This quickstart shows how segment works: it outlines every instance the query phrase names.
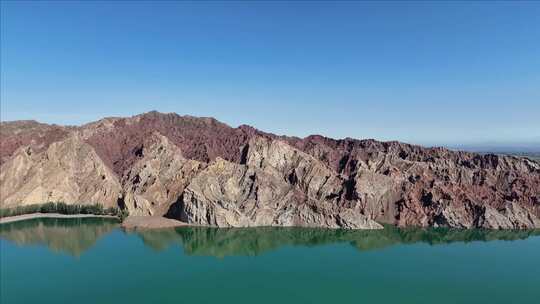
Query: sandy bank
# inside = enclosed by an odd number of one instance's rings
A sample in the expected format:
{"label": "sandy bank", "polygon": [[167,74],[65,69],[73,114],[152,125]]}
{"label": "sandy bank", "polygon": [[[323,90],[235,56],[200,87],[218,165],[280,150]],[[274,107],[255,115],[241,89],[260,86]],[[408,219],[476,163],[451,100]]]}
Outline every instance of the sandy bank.
{"label": "sandy bank", "polygon": [[128,229],[138,229],[136,228],[145,229],[167,228],[174,227],[186,226],[190,225],[179,220],[171,219],[159,216],[129,216],[122,222],[122,227]]}
{"label": "sandy bank", "polygon": [[93,217],[108,218],[117,218],[116,216],[106,215],[81,214],[76,214],[68,215],[56,213],[33,213],[31,214],[27,214],[15,216],[0,218],[0,224],[8,223],[13,222],[32,219],[37,218],[89,218]]}

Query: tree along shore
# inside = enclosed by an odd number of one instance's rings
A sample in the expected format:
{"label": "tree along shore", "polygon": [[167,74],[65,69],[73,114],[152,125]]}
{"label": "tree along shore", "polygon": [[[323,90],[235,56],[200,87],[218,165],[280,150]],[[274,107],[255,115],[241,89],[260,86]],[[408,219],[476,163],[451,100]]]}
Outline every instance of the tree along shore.
{"label": "tree along shore", "polygon": [[49,214],[65,215],[86,216],[106,216],[117,217],[121,220],[125,219],[130,213],[126,210],[115,207],[105,208],[100,204],[92,204],[88,205],[82,204],[67,204],[63,202],[47,202],[49,203],[27,205],[10,208],[4,208],[0,209],[0,223],[6,222],[2,219],[15,217],[23,215],[36,215],[36,217],[41,217],[38,215]]}

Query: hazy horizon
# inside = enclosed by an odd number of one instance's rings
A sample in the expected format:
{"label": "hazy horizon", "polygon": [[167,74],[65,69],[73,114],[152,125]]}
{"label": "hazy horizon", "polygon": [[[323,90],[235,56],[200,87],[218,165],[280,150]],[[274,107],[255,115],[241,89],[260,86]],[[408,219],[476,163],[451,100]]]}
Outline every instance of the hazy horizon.
{"label": "hazy horizon", "polygon": [[[382,139],[370,137],[358,138],[350,136],[340,137],[334,137],[314,131],[313,133],[297,135],[295,134],[285,134],[275,133],[276,135],[293,136],[303,138],[312,135],[320,135],[337,139],[344,139],[348,137],[356,139],[373,139],[383,141],[401,141],[407,143],[429,146],[440,146],[454,149],[458,149],[475,152],[540,152],[540,137],[529,141],[499,142],[494,141],[474,142],[458,142],[454,143],[426,142],[407,142],[397,139]],[[110,118],[120,118],[131,117],[147,113],[146,112],[132,115],[123,116],[117,115],[102,117],[94,120],[73,124],[62,124],[51,121],[52,122],[38,120],[33,118],[12,120],[3,120],[0,122],[8,122],[34,120],[40,123],[53,124],[65,126],[72,126],[76,127],[91,123],[101,119]],[[155,110],[151,110],[151,111],[167,114],[173,113],[182,116],[190,116],[202,118],[206,118],[209,116],[196,116],[185,113],[167,112],[162,112]],[[236,128],[244,124],[233,125],[214,117],[210,117],[228,125],[231,127]],[[256,125],[249,125],[264,132],[270,132],[270,131],[258,128]]]}
{"label": "hazy horizon", "polygon": [[540,3],[530,2],[392,2],[292,2],[120,2],[3,2],[1,6],[1,86],[0,117],[2,121],[28,119],[65,125],[78,125],[111,116],[130,116],[153,110],[196,116],[213,117],[234,127],[245,123],[267,132],[301,137],[318,134],[334,138],[373,138],[379,140],[394,140],[424,145],[457,146],[540,146]]}

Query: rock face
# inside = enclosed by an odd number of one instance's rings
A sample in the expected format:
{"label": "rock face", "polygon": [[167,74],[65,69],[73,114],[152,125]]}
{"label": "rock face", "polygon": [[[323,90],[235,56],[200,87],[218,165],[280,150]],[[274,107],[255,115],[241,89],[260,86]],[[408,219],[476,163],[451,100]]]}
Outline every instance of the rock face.
{"label": "rock face", "polygon": [[172,204],[177,201],[184,189],[195,176],[200,171],[205,167],[205,164],[198,161],[185,159],[182,154],[179,148],[169,142],[167,138],[161,135],[154,133],[151,137],[146,139],[141,158],[135,162],[131,168],[123,175],[122,179],[125,191],[124,203],[132,215],[164,215],[169,209]]}
{"label": "rock face", "polygon": [[51,126],[31,121],[6,122],[1,124],[0,152],[0,201],[3,207],[50,201],[64,201],[68,203],[99,203],[128,209],[130,214],[172,217],[193,224],[224,227],[277,226],[294,226],[363,229],[381,229],[381,223],[404,226],[507,229],[540,228],[540,163],[524,158],[451,151],[443,148],[428,148],[400,143],[350,139],[336,140],[319,136],[311,136],[304,139],[272,135],[247,126],[232,128],[213,119],[152,112],[128,118],[108,118],[78,127]]}
{"label": "rock face", "polygon": [[[537,227],[540,214],[540,164],[528,159],[509,156],[485,155],[463,152],[455,152],[441,148],[425,148],[394,142],[381,143],[372,140],[358,141],[349,139],[337,141],[314,136],[292,144],[314,155],[337,171],[349,176],[351,183],[351,200],[359,199],[364,207],[364,213],[370,215],[378,221],[403,226],[445,226],[461,228],[481,227],[486,228],[504,228]],[[513,224],[500,226],[497,217],[507,218]],[[511,206],[515,206],[524,212],[525,216],[518,216]]]}
{"label": "rock face", "polygon": [[335,228],[339,227],[356,229],[361,228],[376,229],[383,226],[361,214],[358,204],[350,206],[339,200],[343,180],[323,164],[312,157],[293,148],[284,142],[255,137],[246,145],[247,152],[244,164],[236,164],[219,158],[205,170],[195,177],[185,190],[178,214],[183,221],[205,225],[225,227],[274,226],[319,226]]}

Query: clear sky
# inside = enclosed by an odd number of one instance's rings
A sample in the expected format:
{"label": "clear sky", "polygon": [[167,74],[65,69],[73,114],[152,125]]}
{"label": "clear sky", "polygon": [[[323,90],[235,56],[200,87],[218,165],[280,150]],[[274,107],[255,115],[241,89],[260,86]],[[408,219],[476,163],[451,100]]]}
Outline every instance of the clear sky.
{"label": "clear sky", "polygon": [[303,136],[315,133],[339,138],[348,137],[399,140],[424,144],[462,144],[489,142],[540,142],[540,2],[335,2],[184,2],[12,1],[1,1],[1,120],[31,119],[62,124],[79,124],[107,116],[126,116],[154,110],[199,116],[212,116],[233,126],[245,123],[273,133]]}

